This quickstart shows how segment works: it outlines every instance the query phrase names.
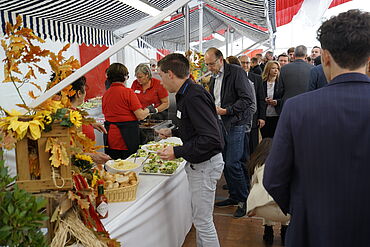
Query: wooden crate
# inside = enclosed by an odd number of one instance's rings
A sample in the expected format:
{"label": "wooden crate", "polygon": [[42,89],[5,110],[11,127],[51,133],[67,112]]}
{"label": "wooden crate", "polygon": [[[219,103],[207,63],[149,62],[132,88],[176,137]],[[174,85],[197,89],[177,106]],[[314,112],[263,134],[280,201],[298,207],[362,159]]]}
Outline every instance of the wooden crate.
{"label": "wooden crate", "polygon": [[[29,192],[39,192],[47,190],[67,190],[73,187],[71,171],[71,162],[68,166],[62,165],[58,168],[53,169],[64,179],[64,185],[62,188],[58,188],[55,184],[52,177],[52,167],[49,160],[50,156],[49,152],[45,152],[46,143],[48,137],[57,137],[61,142],[65,142],[67,150],[69,149],[70,141],[68,128],[55,124],[50,132],[43,132],[41,138],[36,141],[31,140],[27,138],[17,142],[16,147],[16,153],[17,175],[18,173],[17,181],[18,187]],[[29,146],[31,142],[36,142],[37,157],[40,174],[37,178],[31,177],[30,166],[30,161]],[[56,179],[55,182],[60,187],[63,183],[63,179]]]}

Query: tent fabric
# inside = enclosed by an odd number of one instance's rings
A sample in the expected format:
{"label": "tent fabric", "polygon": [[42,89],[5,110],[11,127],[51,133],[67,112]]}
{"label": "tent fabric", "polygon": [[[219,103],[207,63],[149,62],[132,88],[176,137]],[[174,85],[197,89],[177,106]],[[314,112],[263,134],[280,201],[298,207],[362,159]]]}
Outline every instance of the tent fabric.
{"label": "tent fabric", "polygon": [[[218,32],[223,34],[229,25],[231,29],[235,30],[234,35],[235,40],[243,36],[246,36],[255,42],[269,38],[265,22],[263,27],[247,21],[246,18],[240,19],[208,4],[205,4],[203,10],[203,37],[205,41],[212,33]],[[184,14],[179,14],[169,22],[163,22],[150,30],[143,35],[142,39],[149,43],[154,47],[161,49],[169,49],[175,51],[180,50],[184,50]],[[194,7],[189,11],[190,19],[190,42],[195,42],[199,41],[199,7]],[[223,45],[224,42],[214,39],[204,43],[202,48],[206,49],[209,47],[214,46],[218,47]],[[145,47],[141,42],[138,42],[139,47]]]}
{"label": "tent fabric", "polygon": [[[105,0],[98,1],[94,0],[75,1],[67,0],[9,0],[0,2],[1,20],[0,35],[4,35],[6,21],[14,24],[17,15],[22,15],[26,27],[33,29],[36,34],[44,39],[48,38],[55,41],[84,43],[88,45],[111,45],[115,42],[114,31],[148,17],[148,15],[119,1]],[[217,32],[221,29],[226,29],[228,24],[236,31],[235,38],[244,35],[256,40],[267,32],[254,27],[267,28],[266,22],[264,0],[229,0],[225,1],[207,0],[208,9],[204,16],[205,24],[203,37],[210,36],[212,32]],[[183,50],[184,44],[183,17],[155,27],[142,37],[156,48],[164,48],[174,50]],[[198,41],[198,7],[191,16],[191,41]],[[146,0],[145,2],[161,11],[176,0]],[[270,22],[274,23],[274,0],[268,0]],[[220,44],[218,40],[213,40],[212,44]]]}
{"label": "tent fabric", "polygon": [[[14,23],[17,15],[23,15],[24,26],[33,29],[36,34],[44,39],[49,38],[54,41],[57,40],[71,42],[84,43],[88,45],[112,45],[114,42],[113,31],[123,26],[134,23],[148,16],[147,14],[118,1],[106,0],[86,0],[82,1],[60,0],[29,0],[25,1],[19,0],[0,1],[1,23],[0,35],[4,35],[6,22]],[[160,10],[171,4],[175,0],[147,0],[150,4]]]}
{"label": "tent fabric", "polygon": [[301,7],[304,0],[276,0],[276,24],[278,27],[287,24],[292,21],[293,17],[296,15]]}

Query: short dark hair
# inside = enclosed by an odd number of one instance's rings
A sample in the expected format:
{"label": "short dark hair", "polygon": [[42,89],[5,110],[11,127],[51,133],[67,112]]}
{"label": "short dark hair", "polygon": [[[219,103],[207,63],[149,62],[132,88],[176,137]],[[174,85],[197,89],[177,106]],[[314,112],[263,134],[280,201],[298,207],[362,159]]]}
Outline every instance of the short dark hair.
{"label": "short dark hair", "polygon": [[236,56],[230,56],[226,58],[226,61],[230,64],[238,65],[241,66],[241,64],[239,60]]}
{"label": "short dark hair", "polygon": [[114,63],[110,65],[106,71],[107,78],[111,83],[116,82],[124,82],[127,78],[128,74],[128,70],[125,65],[124,65],[120,63]]}
{"label": "short dark hair", "polygon": [[294,52],[295,48],[296,47],[292,47],[288,49],[287,52],[288,54]]}
{"label": "short dark hair", "polygon": [[279,55],[277,60],[279,60],[280,57],[287,57],[289,61],[289,56],[287,54],[283,53]]}
{"label": "short dark hair", "polygon": [[184,79],[188,77],[190,73],[190,66],[189,61],[184,55],[177,53],[173,53],[168,55],[163,58],[158,62],[158,66],[160,70],[166,73],[170,70],[171,71],[180,79]]}
{"label": "short dark hair", "polygon": [[358,10],[350,10],[340,14],[331,18],[323,23],[317,31],[317,39],[320,41],[322,49],[328,50],[335,61],[341,68],[356,69],[366,64],[370,55],[370,13]]}
{"label": "short dark hair", "polygon": [[258,62],[258,58],[256,57],[252,57],[251,60],[252,63],[257,63]]}
{"label": "short dark hair", "polygon": [[86,80],[85,76],[82,76],[71,84],[72,86],[72,91],[73,89],[76,93],[68,98],[72,101],[75,99],[75,98],[79,90],[81,93],[85,93],[86,81]]}
{"label": "short dark hair", "polygon": [[319,46],[314,46],[312,49],[312,50],[316,48],[321,49]]}

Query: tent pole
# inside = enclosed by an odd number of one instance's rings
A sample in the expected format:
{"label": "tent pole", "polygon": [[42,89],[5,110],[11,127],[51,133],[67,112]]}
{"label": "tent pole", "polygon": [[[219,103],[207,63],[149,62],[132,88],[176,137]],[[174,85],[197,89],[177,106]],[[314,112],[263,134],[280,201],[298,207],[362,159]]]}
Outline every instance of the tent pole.
{"label": "tent pole", "polygon": [[185,42],[185,51],[191,50],[190,49],[190,22],[189,7],[187,3],[184,7],[184,15],[185,19],[184,20]]}
{"label": "tent pole", "polygon": [[139,37],[138,40],[142,42],[150,48],[153,49],[157,50],[156,51],[156,54],[157,52],[160,56],[165,57],[165,55],[159,51],[146,41]]}
{"label": "tent pole", "polygon": [[[166,8],[159,14],[147,20],[141,27],[136,29],[131,33],[121,40],[100,54],[82,67],[76,71],[59,83],[47,91],[35,100],[30,103],[29,106],[31,108],[35,108],[46,100],[54,95],[60,91],[64,88],[72,83],[85,74],[90,71],[110,57],[129,44],[147,31],[154,26],[161,22],[165,18],[189,2],[191,0],[177,0],[170,5],[170,6]],[[22,111],[25,113],[25,110]]]}
{"label": "tent pole", "polygon": [[234,29],[230,29],[230,53],[232,56],[233,52],[234,40]]}
{"label": "tent pole", "polygon": [[227,58],[229,53],[229,25],[226,31],[225,39],[226,43],[225,42],[226,46],[226,54],[225,58]]}
{"label": "tent pole", "polygon": [[141,55],[147,59],[150,60],[150,58],[146,55],[143,53],[138,49],[130,44],[128,46],[133,49]]}
{"label": "tent pole", "polygon": [[199,3],[199,52],[202,53],[203,53],[203,44],[202,46],[203,40],[203,2],[199,1],[200,5]]}

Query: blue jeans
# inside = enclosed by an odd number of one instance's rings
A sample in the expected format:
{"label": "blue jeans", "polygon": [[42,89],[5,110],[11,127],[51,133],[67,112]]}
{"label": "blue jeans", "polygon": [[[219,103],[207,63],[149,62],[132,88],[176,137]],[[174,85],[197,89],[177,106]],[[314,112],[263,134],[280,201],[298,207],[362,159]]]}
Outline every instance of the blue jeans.
{"label": "blue jeans", "polygon": [[241,161],[243,157],[244,149],[244,144],[246,125],[240,125],[238,126],[233,126],[229,129],[228,133],[224,133],[225,141],[225,147],[223,152],[224,162],[225,160],[224,174],[229,190],[229,198],[230,198],[238,202],[245,202],[248,195],[247,178],[245,173],[244,162]]}

